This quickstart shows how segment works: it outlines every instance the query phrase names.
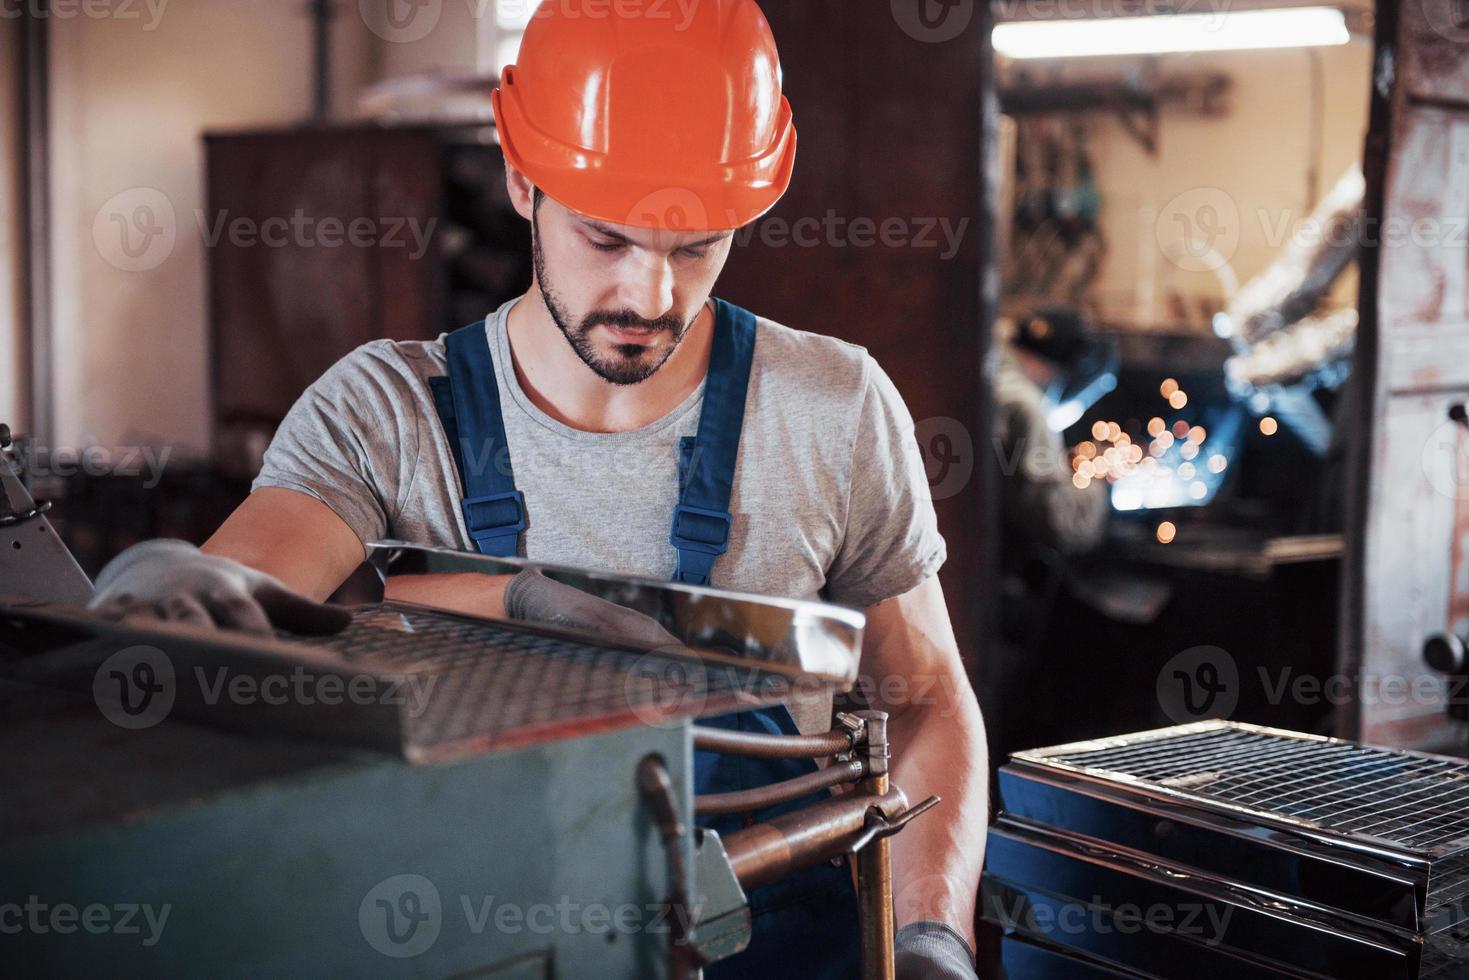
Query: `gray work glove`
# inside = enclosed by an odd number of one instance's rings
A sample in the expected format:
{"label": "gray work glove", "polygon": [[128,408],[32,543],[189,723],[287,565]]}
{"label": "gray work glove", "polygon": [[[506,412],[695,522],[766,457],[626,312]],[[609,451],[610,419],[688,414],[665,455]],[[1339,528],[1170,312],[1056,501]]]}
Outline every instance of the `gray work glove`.
{"label": "gray work glove", "polygon": [[949,925],[936,921],[919,921],[907,925],[898,931],[895,941],[895,960],[897,980],[977,980],[973,954],[964,940]]}
{"label": "gray work glove", "polygon": [[514,576],[506,586],[504,600],[507,615],[513,619],[594,633],[614,641],[650,648],[680,645],[679,641],[651,617],[546,577],[539,569],[526,569]]}
{"label": "gray work glove", "polygon": [[162,539],[143,542],[126,550],[111,561],[99,575],[90,608],[111,618],[140,614],[192,625],[233,629],[270,636],[276,628],[302,634],[325,634],[340,631],[350,622],[351,614],[345,608],[316,603],[288,589],[275,578],[227,558],[206,554],[184,541]]}

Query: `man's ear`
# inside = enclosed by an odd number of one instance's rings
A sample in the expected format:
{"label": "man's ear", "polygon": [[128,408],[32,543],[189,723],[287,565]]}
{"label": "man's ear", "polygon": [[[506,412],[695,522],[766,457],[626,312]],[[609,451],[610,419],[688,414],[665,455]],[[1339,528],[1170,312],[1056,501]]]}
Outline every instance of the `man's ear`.
{"label": "man's ear", "polygon": [[512,204],[519,215],[528,221],[532,219],[534,203],[534,184],[523,174],[507,161],[506,166],[506,180],[507,190]]}

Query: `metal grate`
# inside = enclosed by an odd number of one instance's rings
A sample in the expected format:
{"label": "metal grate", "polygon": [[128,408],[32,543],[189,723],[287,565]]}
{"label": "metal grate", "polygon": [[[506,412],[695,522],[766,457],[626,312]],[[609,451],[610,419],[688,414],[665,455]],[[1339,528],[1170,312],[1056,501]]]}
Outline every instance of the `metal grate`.
{"label": "metal grate", "polygon": [[1093,775],[1147,785],[1190,799],[1298,821],[1320,829],[1368,837],[1417,853],[1443,853],[1469,843],[1469,762],[1316,738],[1234,724],[1206,723],[1090,746],[1066,746],[1043,753],[1020,753],[1029,761],[1080,768]]}
{"label": "metal grate", "polygon": [[718,664],[663,653],[604,647],[390,604],[359,612],[343,633],[311,642],[335,650],[352,663],[418,677],[418,690],[408,690],[407,720],[413,743],[424,745],[469,738],[494,739],[518,730],[570,725],[629,714],[646,723],[733,709],[742,694],[763,701],[775,698],[784,684],[782,676],[754,667]]}

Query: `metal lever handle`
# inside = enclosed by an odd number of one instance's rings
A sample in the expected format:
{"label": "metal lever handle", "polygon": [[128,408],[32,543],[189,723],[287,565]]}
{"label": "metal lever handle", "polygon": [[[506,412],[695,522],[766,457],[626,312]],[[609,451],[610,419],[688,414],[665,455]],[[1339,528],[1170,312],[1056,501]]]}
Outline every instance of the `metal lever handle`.
{"label": "metal lever handle", "polygon": [[912,820],[941,802],[941,797],[931,796],[891,819],[886,818],[879,809],[875,807],[869,810],[865,819],[865,830],[848,846],[848,853],[856,853],[874,841],[892,836],[898,833]]}

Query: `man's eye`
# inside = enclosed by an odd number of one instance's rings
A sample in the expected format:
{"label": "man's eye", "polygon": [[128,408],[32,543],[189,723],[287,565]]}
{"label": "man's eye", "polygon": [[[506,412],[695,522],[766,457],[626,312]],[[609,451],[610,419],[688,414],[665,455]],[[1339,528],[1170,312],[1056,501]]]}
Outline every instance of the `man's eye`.
{"label": "man's eye", "polygon": [[589,242],[594,249],[604,252],[614,252],[619,251],[624,247],[623,243],[614,241],[610,242],[602,242],[589,239]]}
{"label": "man's eye", "polygon": [[686,248],[680,250],[680,254],[691,259],[704,259],[709,253],[708,248]]}

